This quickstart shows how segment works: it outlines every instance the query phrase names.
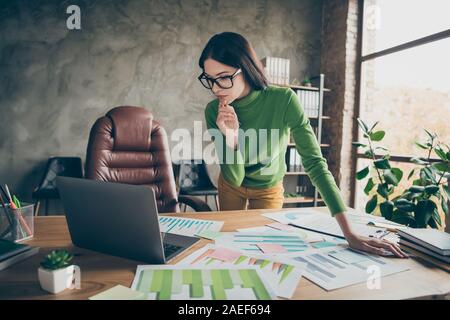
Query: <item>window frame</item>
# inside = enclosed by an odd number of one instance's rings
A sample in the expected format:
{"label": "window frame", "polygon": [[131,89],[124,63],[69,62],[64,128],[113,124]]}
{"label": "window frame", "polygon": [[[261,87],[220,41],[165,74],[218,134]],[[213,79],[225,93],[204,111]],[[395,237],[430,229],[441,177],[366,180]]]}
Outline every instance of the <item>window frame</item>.
{"label": "window frame", "polygon": [[[402,51],[417,47],[448,38],[450,38],[450,29],[449,29],[399,44],[388,48],[363,55],[364,5],[365,0],[358,0],[358,16],[357,39],[357,52],[355,74],[356,72],[355,105],[355,115],[354,120],[360,117],[360,112],[362,89],[361,83],[362,73],[362,67],[364,62],[372,60]],[[350,199],[350,204],[354,209],[356,202],[356,191],[357,183],[356,176],[358,159],[368,159],[369,157],[362,153],[358,152],[357,148],[352,148],[352,171],[351,178],[353,182],[351,186]],[[402,162],[411,163],[410,159],[415,155],[410,155],[390,154],[390,160],[397,162]],[[354,121],[352,133],[353,135],[353,141],[357,141],[359,137],[359,130],[356,121]],[[432,157],[431,162],[439,161],[440,160]],[[376,159],[380,157],[375,154]]]}

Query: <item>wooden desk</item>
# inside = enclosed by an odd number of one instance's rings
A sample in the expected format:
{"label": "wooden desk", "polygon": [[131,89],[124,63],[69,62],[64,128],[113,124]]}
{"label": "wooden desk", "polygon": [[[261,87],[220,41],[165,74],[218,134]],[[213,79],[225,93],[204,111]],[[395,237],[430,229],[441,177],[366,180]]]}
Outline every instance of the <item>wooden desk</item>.
{"label": "wooden desk", "polygon": [[[0,272],[0,299],[85,299],[118,284],[130,287],[135,273],[137,262],[98,253],[74,247],[71,242],[66,223],[65,217],[61,216],[36,217],[35,224],[35,238],[27,243],[42,248],[38,254]],[[450,274],[433,266],[424,264],[413,259],[396,260],[397,263],[402,263],[408,266],[411,270],[381,278],[381,290],[369,290],[364,283],[328,292],[302,277],[293,299],[402,299],[435,295],[442,295],[450,292]],[[40,288],[37,275],[37,270],[44,255],[57,248],[65,248],[76,254],[73,262],[81,267],[82,289],[76,290],[67,290],[57,295],[48,294]],[[223,231],[236,231],[234,229],[263,225],[273,220],[261,216],[262,210],[251,210],[247,211],[236,211],[205,213],[192,213],[178,214],[176,216],[225,221]],[[191,248],[170,262],[174,263],[211,241],[202,239]],[[280,210],[263,210],[267,212]]]}

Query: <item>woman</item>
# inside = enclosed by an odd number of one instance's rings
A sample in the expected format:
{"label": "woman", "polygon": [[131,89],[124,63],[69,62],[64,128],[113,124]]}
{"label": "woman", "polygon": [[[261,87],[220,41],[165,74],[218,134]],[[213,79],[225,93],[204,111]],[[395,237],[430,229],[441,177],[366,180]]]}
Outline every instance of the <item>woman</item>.
{"label": "woman", "polygon": [[[284,161],[289,135],[292,134],[306,172],[320,193],[331,213],[337,220],[349,244],[352,248],[382,255],[393,254],[398,257],[407,257],[397,245],[383,240],[361,236],[353,232],[344,213],[345,207],[337,186],[328,168],[308,119],[305,115],[296,95],[291,89],[268,86],[262,67],[251,44],[242,36],[236,33],[226,32],[212,36],[199,58],[199,65],[203,72],[199,77],[200,82],[218,98],[206,105],[205,116],[208,129],[215,140],[221,166],[218,186],[220,210],[245,210],[248,202],[250,209],[281,208],[283,203],[283,179],[286,169]],[[268,136],[259,134],[263,130],[271,132]],[[255,146],[259,146],[256,152],[251,152]],[[219,136],[213,133],[220,130]]]}

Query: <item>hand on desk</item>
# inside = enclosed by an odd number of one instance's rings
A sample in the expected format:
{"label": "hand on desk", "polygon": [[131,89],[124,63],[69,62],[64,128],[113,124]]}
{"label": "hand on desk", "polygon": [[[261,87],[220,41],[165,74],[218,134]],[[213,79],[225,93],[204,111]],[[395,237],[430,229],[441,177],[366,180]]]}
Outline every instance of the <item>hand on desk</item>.
{"label": "hand on desk", "polygon": [[348,243],[350,247],[356,250],[364,251],[373,254],[377,254],[381,256],[391,256],[392,254],[396,257],[401,258],[408,258],[408,255],[402,251],[398,245],[390,242],[386,240],[381,240],[379,239],[356,235],[351,235],[346,237]]}
{"label": "hand on desk", "polygon": [[408,258],[408,255],[402,251],[398,245],[390,242],[386,240],[381,240],[377,238],[373,238],[359,235],[353,231],[345,214],[346,213],[341,213],[334,215],[343,232],[350,247],[356,250],[364,251],[369,253],[376,254],[383,256],[393,255],[400,258]]}

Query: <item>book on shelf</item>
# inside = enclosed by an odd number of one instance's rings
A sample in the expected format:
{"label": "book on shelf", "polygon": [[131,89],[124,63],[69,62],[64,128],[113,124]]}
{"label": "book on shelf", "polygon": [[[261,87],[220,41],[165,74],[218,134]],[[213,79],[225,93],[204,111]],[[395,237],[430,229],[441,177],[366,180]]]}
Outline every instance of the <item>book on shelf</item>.
{"label": "book on shelf", "polygon": [[290,60],[282,58],[274,57],[264,57],[261,61],[265,69],[266,76],[269,83],[277,85],[289,85],[290,69]]}
{"label": "book on shelf", "polygon": [[309,117],[318,117],[319,115],[319,92],[313,91],[297,90],[297,95],[300,103],[304,110],[306,116]]}
{"label": "book on shelf", "polygon": [[286,158],[287,172],[302,172],[304,169],[300,155],[294,145],[293,147],[289,147],[286,153]]}

